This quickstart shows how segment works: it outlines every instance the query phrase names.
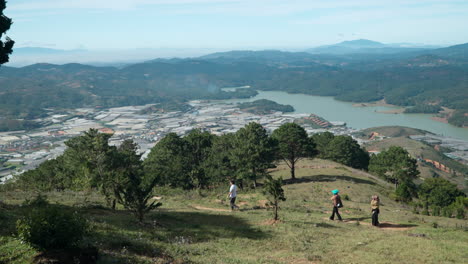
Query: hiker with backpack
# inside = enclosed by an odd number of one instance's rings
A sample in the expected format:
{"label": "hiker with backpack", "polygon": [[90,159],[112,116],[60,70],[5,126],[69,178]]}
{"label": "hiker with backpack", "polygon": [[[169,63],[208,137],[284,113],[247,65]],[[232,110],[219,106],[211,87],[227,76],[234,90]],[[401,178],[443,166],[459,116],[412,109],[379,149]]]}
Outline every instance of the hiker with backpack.
{"label": "hiker with backpack", "polygon": [[331,191],[333,195],[331,198],[331,199],[333,203],[333,209],[332,214],[329,219],[332,220],[334,220],[335,214],[337,215],[339,221],[342,221],[342,218],[340,214],[339,213],[338,208],[342,208],[343,206],[341,199],[341,198],[338,193],[339,193],[339,190],[336,189]]}
{"label": "hiker with backpack", "polygon": [[378,218],[380,202],[379,197],[380,196],[374,195],[373,194],[371,202],[372,220],[372,224],[373,226],[377,226],[379,225]]}

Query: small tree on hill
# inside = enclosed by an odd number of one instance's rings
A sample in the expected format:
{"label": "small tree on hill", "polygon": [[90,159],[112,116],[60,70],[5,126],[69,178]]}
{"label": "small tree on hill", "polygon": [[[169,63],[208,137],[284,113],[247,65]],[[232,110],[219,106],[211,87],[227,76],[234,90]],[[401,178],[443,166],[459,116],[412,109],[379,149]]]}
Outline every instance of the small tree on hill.
{"label": "small tree on hill", "polygon": [[284,160],[289,167],[291,171],[291,178],[295,180],[295,166],[298,161],[303,158],[310,157],[314,157],[316,153],[315,145],[312,139],[308,137],[307,132],[300,125],[293,123],[288,123],[281,126],[273,132],[272,136],[278,143],[278,156]]}
{"label": "small tree on hill", "polygon": [[417,168],[417,163],[416,159],[412,158],[406,150],[398,146],[393,146],[386,150],[385,150],[378,154],[371,157],[369,164],[369,171],[376,174],[381,177],[385,178],[386,180],[395,184],[396,189],[400,183],[405,182],[409,182],[416,178],[420,173]]}
{"label": "small tree on hill", "polygon": [[268,178],[263,188],[264,188],[264,193],[272,206],[273,206],[274,210],[274,220],[278,220],[278,213],[279,205],[280,201],[285,201],[286,199],[284,195],[284,191],[282,187],[282,178],[276,179],[277,180],[273,179],[270,175]]}
{"label": "small tree on hill", "polygon": [[0,65],[5,63],[9,61],[9,56],[13,51],[13,49],[14,41],[7,37],[6,37],[5,41],[2,41],[2,35],[6,33],[10,28],[12,24],[12,20],[4,15],[3,12],[5,10],[6,6],[6,1],[4,0],[0,0]]}
{"label": "small tree on hill", "polygon": [[155,200],[151,202],[153,189],[157,182],[157,177],[148,175],[144,173],[140,155],[136,153],[137,148],[135,143],[129,139],[123,143],[119,150],[120,169],[116,172],[119,182],[115,184],[115,194],[118,202],[121,204],[127,209],[133,212],[140,222],[143,222],[144,215],[148,212],[162,205],[162,204]]}

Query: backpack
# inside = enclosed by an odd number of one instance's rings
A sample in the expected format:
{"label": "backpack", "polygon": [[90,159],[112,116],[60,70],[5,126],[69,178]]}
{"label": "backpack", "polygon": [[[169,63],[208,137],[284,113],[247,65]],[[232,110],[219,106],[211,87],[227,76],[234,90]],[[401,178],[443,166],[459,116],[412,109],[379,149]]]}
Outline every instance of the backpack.
{"label": "backpack", "polygon": [[339,201],[337,203],[336,207],[338,208],[342,208],[343,207],[343,203],[342,202],[341,197],[339,197]]}

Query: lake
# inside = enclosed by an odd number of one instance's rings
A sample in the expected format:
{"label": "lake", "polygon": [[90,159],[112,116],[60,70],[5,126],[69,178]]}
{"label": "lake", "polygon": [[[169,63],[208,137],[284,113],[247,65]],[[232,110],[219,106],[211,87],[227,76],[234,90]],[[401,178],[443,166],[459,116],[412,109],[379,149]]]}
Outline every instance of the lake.
{"label": "lake", "polygon": [[404,126],[426,130],[439,135],[466,140],[468,141],[468,129],[456,127],[452,125],[436,121],[430,119],[431,114],[395,114],[379,113],[379,111],[386,111],[393,110],[397,107],[374,106],[362,107],[355,107],[352,103],[335,100],[333,97],[316,96],[301,94],[289,94],[285,92],[275,91],[258,91],[258,95],[248,99],[242,99],[224,100],[227,102],[248,102],[260,99],[266,99],[274,101],[281,104],[287,104],[292,105],[295,109],[295,113],[312,113],[320,116],[330,121],[342,121],[346,122],[348,127],[359,129],[381,126]]}

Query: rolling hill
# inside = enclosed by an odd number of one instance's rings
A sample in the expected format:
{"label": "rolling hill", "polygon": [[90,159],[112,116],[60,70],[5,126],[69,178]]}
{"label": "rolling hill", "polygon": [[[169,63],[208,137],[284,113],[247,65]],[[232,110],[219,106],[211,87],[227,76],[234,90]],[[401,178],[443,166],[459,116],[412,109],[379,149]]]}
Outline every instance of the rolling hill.
{"label": "rolling hill", "polygon": [[[427,216],[414,213],[412,208],[395,202],[388,196],[393,187],[365,173],[331,162],[320,160],[299,162],[298,181],[284,183],[286,201],[281,203],[280,221],[272,221],[272,213],[261,190],[240,190],[237,202],[241,210],[230,212],[226,198],[227,188],[211,190],[189,191],[161,188],[157,198],[164,204],[159,210],[149,213],[146,223],[137,224],[130,212],[120,208],[114,211],[105,207],[104,198],[95,192],[84,194],[69,191],[47,193],[48,199],[63,210],[77,212],[88,220],[93,229],[86,237],[86,242],[99,250],[99,263],[279,263],[376,263],[376,260],[391,263],[462,263],[466,258],[466,221],[450,218]],[[11,263],[30,263],[39,252],[10,235],[14,232],[15,221],[31,207],[19,205],[34,196],[30,193],[5,191],[0,194],[5,198],[0,205],[3,227],[0,231],[0,261]],[[331,206],[330,198],[332,189],[339,189],[345,206],[340,211],[345,221],[329,221]],[[380,229],[370,226],[370,197],[377,194],[381,197]],[[287,177],[289,171],[283,163],[272,173],[274,177]]]}
{"label": "rolling hill", "polygon": [[[279,90],[287,92],[334,96],[339,100],[357,102],[366,102],[384,99],[389,103],[404,106],[427,104],[436,104],[457,110],[448,121],[459,126],[468,126],[468,92],[468,61],[464,56],[468,48],[467,44],[440,49],[424,50],[430,54],[405,52],[398,55],[374,54],[323,55],[300,52],[264,51],[236,51],[221,53],[216,53],[193,59],[159,59],[118,68],[114,67],[97,67],[73,63],[64,65],[44,64],[36,64],[20,68],[0,67],[0,115],[11,119],[20,118],[33,119],[44,113],[44,108],[57,108],[93,106],[116,106],[153,103],[173,100],[182,102],[193,99],[224,99],[236,97],[246,97],[254,95],[255,91],[249,89],[232,93],[221,92],[220,87],[233,87],[247,85],[259,90]],[[380,47],[384,44],[360,40],[362,41],[341,43],[347,48],[372,47]]]}

